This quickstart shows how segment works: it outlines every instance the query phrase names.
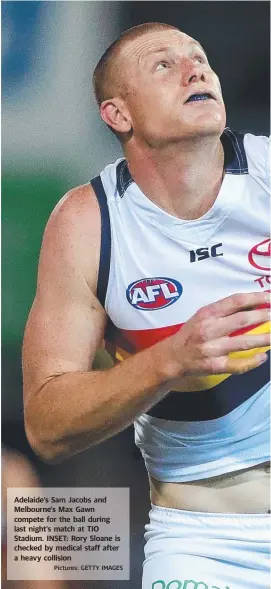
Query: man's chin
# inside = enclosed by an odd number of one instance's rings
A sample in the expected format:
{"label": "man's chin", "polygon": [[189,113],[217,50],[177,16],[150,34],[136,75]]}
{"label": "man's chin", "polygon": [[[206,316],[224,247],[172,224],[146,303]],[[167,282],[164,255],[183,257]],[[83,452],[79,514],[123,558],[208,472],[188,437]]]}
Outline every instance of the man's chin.
{"label": "man's chin", "polygon": [[196,121],[189,122],[186,126],[185,134],[187,138],[191,137],[201,137],[216,136],[220,137],[225,127],[226,121],[225,117],[216,116],[212,115],[207,115],[200,117],[198,117]]}

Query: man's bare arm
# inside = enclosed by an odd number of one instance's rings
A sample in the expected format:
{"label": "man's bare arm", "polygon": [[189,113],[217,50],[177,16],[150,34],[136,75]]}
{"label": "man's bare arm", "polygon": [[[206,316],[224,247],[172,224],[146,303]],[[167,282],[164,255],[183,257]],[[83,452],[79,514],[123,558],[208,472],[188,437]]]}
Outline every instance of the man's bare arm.
{"label": "man's bare arm", "polygon": [[91,371],[94,355],[104,337],[106,315],[96,297],[96,291],[100,249],[100,217],[98,204],[89,185],[73,190],[58,205],[52,215],[45,230],[39,265],[37,293],[26,326],[23,350],[24,394],[26,431],[30,442],[35,451],[47,460],[59,460],[85,449],[117,433],[132,423],[137,415],[146,411],[155,404],[173,387],[174,381],[187,374],[208,374],[248,370],[258,365],[264,357],[256,356],[242,362],[228,359],[228,352],[268,345],[268,335],[232,338],[227,335],[239,327],[268,320],[267,310],[251,310],[250,308],[262,304],[266,295],[236,295],[202,309],[175,335],[106,371]]}
{"label": "man's bare arm", "polygon": [[57,206],[46,227],[40,256],[37,292],[26,326],[23,348],[24,399],[26,432],[34,450],[49,460],[68,456],[82,450],[119,431],[131,423],[139,412],[148,408],[160,398],[157,389],[162,381],[159,361],[155,370],[151,351],[145,354],[146,367],[152,366],[151,374],[142,368],[141,360],[136,358],[124,365],[102,372],[91,371],[92,363],[97,349],[103,339],[106,322],[106,315],[95,295],[100,253],[100,216],[98,204],[89,185],[71,191]]}

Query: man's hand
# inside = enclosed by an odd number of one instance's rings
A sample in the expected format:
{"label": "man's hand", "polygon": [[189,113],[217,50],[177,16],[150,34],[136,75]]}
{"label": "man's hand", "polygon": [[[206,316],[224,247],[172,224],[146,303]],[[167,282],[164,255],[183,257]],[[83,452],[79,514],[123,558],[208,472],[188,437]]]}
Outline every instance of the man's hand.
{"label": "man's hand", "polygon": [[[251,293],[249,294],[235,294],[202,308],[174,335],[164,342],[168,348],[168,352],[172,354],[174,376],[198,375],[232,373],[243,373],[258,366],[267,359],[267,355],[264,353],[270,344],[269,326],[265,325],[261,334],[255,333],[250,335],[249,330],[257,325],[266,323],[270,318],[270,293]],[[243,354],[244,357],[237,357],[243,352],[254,349],[256,353]],[[247,329],[247,333],[234,336],[234,332]]]}

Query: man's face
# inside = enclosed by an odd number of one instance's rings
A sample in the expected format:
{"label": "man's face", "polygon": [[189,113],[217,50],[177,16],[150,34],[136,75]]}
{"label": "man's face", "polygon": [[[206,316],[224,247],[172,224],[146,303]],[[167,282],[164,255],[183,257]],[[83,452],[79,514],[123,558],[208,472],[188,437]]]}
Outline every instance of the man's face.
{"label": "man's face", "polygon": [[[124,99],[130,114],[134,136],[146,141],[151,145],[161,146],[170,142],[201,136],[220,135],[225,127],[226,118],[220,83],[218,78],[209,65],[206,55],[200,45],[187,35],[176,30],[151,31],[129,43],[121,49],[120,58],[120,65],[125,86]],[[196,99],[186,102],[193,95],[200,95],[202,99]],[[205,97],[210,94],[210,98]]]}

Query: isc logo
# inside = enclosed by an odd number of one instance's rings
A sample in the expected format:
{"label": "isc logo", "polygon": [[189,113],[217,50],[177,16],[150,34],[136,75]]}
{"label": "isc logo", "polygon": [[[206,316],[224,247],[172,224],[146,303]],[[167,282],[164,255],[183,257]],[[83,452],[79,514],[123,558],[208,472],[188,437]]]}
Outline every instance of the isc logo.
{"label": "isc logo", "polygon": [[196,261],[199,261],[212,257],[224,256],[222,252],[218,252],[218,249],[222,247],[222,243],[218,243],[210,247],[211,248],[207,247],[199,248],[195,250],[190,250],[190,262],[192,263]]}
{"label": "isc logo", "polygon": [[183,290],[182,285],[177,281],[172,279],[161,277],[156,278],[148,278],[137,280],[129,285],[126,291],[126,296],[129,303],[135,308],[143,310],[156,310],[164,308],[172,304],[178,300],[181,295]]}

